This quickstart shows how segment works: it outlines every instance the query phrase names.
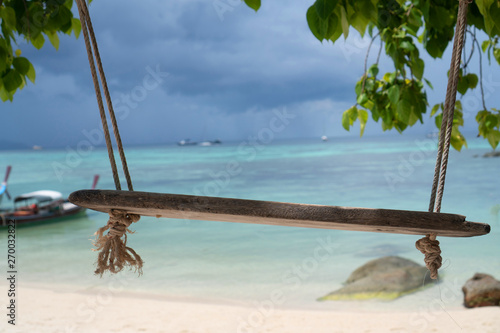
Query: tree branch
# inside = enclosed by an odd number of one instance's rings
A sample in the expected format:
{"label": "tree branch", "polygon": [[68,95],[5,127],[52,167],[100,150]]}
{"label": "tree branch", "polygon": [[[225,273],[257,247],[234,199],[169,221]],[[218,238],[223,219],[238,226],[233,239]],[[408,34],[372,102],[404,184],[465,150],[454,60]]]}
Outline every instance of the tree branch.
{"label": "tree branch", "polygon": [[[364,66],[364,70],[363,81],[362,85],[361,94],[363,94],[365,87],[367,76],[367,66],[368,58],[370,53],[371,47],[375,39],[380,35],[380,31],[378,31],[372,38],[368,47],[367,52],[365,57]],[[377,57],[377,61],[376,63],[378,64],[379,57]],[[380,53],[379,51],[379,55],[380,57]]]}

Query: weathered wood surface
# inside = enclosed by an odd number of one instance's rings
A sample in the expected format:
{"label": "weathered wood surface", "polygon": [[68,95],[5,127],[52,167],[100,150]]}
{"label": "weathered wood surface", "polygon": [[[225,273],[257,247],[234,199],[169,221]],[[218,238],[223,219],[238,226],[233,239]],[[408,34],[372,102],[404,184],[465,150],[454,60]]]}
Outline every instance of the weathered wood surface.
{"label": "weathered wood surface", "polygon": [[105,190],[81,190],[72,193],[69,197],[69,201],[80,206],[103,212],[108,212],[112,209],[121,209],[138,215],[182,219],[218,221],[300,227],[408,234],[423,235],[429,233],[435,233],[440,236],[457,237],[466,237],[483,235],[489,233],[491,227],[487,224],[465,221],[465,216],[454,214],[382,209],[357,208],[250,200],[185,195]]}

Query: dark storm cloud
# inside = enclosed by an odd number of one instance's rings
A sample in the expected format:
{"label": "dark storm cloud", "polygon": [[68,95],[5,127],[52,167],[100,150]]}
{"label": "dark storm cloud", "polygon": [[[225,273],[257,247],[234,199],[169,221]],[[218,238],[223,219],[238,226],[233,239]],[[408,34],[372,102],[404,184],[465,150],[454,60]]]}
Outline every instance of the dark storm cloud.
{"label": "dark storm cloud", "polygon": [[[282,4],[269,8],[263,7],[257,15],[243,5],[225,13],[221,22],[211,1],[190,1],[181,4],[177,2],[159,2],[139,7],[133,3],[125,3],[119,6],[107,1],[99,11],[96,3],[94,23],[100,35],[102,54],[106,58],[108,77],[119,78],[114,88],[126,90],[143,78],[145,66],[158,64],[162,70],[170,73],[170,78],[163,87],[170,94],[178,94],[184,96],[205,96],[204,101],[225,112],[241,112],[251,107],[258,106],[266,108],[307,100],[329,97],[335,99],[342,99],[352,95],[352,86],[344,84],[346,79],[352,83],[356,79],[342,66],[334,66],[346,60],[334,54],[331,46],[320,45],[308,31],[304,15],[307,6],[276,16]],[[114,11],[112,18],[108,15]]]}
{"label": "dark storm cloud", "polygon": [[[185,138],[205,135],[237,140],[258,131],[277,108],[286,108],[297,114],[297,121],[282,134],[289,137],[318,136],[331,133],[345,135],[340,123],[341,113],[355,102],[354,85],[361,75],[368,42],[353,31],[346,42],[341,39],[334,44],[317,42],[309,30],[304,16],[312,0],[293,1],[293,6],[288,1],[264,1],[258,14],[236,0],[218,0],[148,1],[140,2],[109,0],[94,0],[90,9],[112,97],[120,116],[121,126],[126,130],[125,141],[135,143],[170,142]],[[56,52],[49,43],[40,51],[21,43],[23,54],[33,61],[37,70],[37,84],[29,85],[15,96],[14,103],[4,103],[0,120],[15,124],[0,135],[0,141],[17,131],[22,133],[20,140],[50,145],[75,144],[84,137],[83,132],[97,127],[98,118],[93,86],[82,36],[76,41],[73,37],[61,36],[60,50]],[[426,77],[445,86],[440,74],[449,62],[431,63],[426,61]],[[442,88],[429,92],[431,104],[443,99]],[[394,70],[389,60],[382,56],[382,72]],[[380,133],[380,125],[369,122],[366,133]],[[229,4],[225,11],[217,10],[213,5],[221,2]],[[153,81],[151,71],[161,73],[161,80]],[[374,45],[372,59],[376,56],[378,45]],[[154,89],[145,88],[156,82]],[[357,128],[349,134],[357,135]]]}

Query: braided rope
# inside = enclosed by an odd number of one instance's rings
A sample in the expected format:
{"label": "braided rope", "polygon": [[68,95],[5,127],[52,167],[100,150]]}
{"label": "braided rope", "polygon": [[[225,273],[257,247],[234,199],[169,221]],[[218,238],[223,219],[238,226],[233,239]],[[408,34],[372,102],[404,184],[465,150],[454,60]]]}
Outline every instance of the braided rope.
{"label": "braided rope", "polygon": [[[438,146],[438,150],[432,187],[429,208],[429,212],[440,212],[442,199],[444,191],[445,181],[448,162],[455,106],[461,55],[464,44],[464,39],[467,22],[466,23],[468,5],[473,0],[459,0],[459,6],[451,61],[442,121]],[[442,262],[441,251],[435,234],[429,234],[416,242],[416,246],[425,256],[426,267],[429,269],[432,279],[437,279],[438,275],[437,271],[441,266]]]}
{"label": "braided rope", "polygon": [[119,153],[121,160],[124,173],[128,186],[129,191],[133,191],[132,181],[130,176],[126,159],[114,111],[105,75],[102,64],[98,47],[89,13],[88,8],[84,0],[82,3],[82,7],[87,26],[90,36],[100,77],[111,121]]}
{"label": "braided rope", "polygon": [[444,108],[443,121],[447,114],[447,126],[445,139],[443,147],[443,154],[439,180],[439,185],[437,190],[437,194],[435,211],[440,213],[442,199],[444,191],[445,182],[451,138],[455,106],[461,55],[464,44],[464,39],[467,22],[467,8],[471,0],[461,0],[459,6],[452,60],[450,68],[450,79],[448,83],[447,94]]}
{"label": "braided rope", "polygon": [[[95,36],[87,6],[84,0],[76,0],[81,23],[90,67],[98,104],[110,162],[116,189],[121,191],[121,186],[107,121],[106,114],[99,84],[99,77],[102,85],[116,141],[129,191],[133,191],[132,183],[123,147],[102,64]],[[127,228],[134,222],[139,221],[140,215],[129,214],[125,211],[119,210],[111,210],[109,213],[109,219],[107,224],[96,232],[96,240],[93,242],[96,247],[95,251],[100,251],[97,261],[97,268],[94,273],[102,276],[105,271],[109,271],[112,273],[118,273],[127,265],[135,268],[142,275],[142,270],[143,262],[140,256],[131,248],[126,246],[127,238],[126,232],[133,233]],[[103,234],[108,230],[106,235]]]}
{"label": "braided rope", "polygon": [[90,41],[85,12],[84,13],[82,2],[85,3],[85,0],[76,0],[85,43],[92,77],[93,81],[98,105],[106,143],[107,149],[116,189],[121,191],[121,187],[112,145],[105,111],[102,98],[101,91],[99,85],[96,68],[92,51],[92,47]]}

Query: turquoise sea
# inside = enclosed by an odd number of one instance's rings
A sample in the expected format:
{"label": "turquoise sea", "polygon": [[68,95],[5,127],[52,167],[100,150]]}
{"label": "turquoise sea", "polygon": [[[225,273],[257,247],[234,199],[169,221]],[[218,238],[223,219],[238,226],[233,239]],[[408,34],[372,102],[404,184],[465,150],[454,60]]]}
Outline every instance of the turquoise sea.
{"label": "turquoise sea", "polygon": [[[500,158],[481,158],[483,154],[492,150],[484,140],[471,138],[468,149],[451,154],[442,211],[465,215],[469,221],[490,223],[493,231],[487,236],[471,238],[440,238],[444,261],[440,274],[441,284],[391,302],[317,302],[316,299],[340,287],[352,271],[369,260],[388,255],[399,255],[423,264],[423,256],[414,246],[417,236],[269,226],[216,222],[145,218],[131,227],[136,233],[128,236],[128,245],[135,249],[145,261],[143,277],[128,271],[115,276],[99,278],[93,274],[96,252],[91,251],[93,233],[108,220],[105,214],[87,210],[87,217],[17,229],[17,249],[20,293],[23,286],[34,286],[60,291],[91,292],[105,290],[126,294],[146,294],[154,297],[200,302],[218,302],[253,306],[269,299],[275,291],[283,294],[283,307],[323,309],[403,309],[418,308],[437,298],[447,308],[460,307],[462,302],[461,285],[476,272],[490,273],[500,279],[500,176]],[[357,139],[333,139],[325,143],[318,140],[277,141],[266,144],[244,141],[208,147],[171,145],[126,148],[127,157],[136,190],[358,207],[427,210],[435,160],[435,142],[424,137],[392,136]],[[114,189],[106,149],[81,146],[73,149],[0,152],[0,172],[13,165],[8,187],[12,195],[43,189],[59,190],[66,196],[75,190],[89,188],[94,174],[101,174],[98,189]],[[0,231],[1,247],[6,247],[6,232]],[[233,175],[228,174],[228,168],[237,168]],[[4,197],[3,206],[11,204]],[[2,258],[1,268],[7,263]]]}

